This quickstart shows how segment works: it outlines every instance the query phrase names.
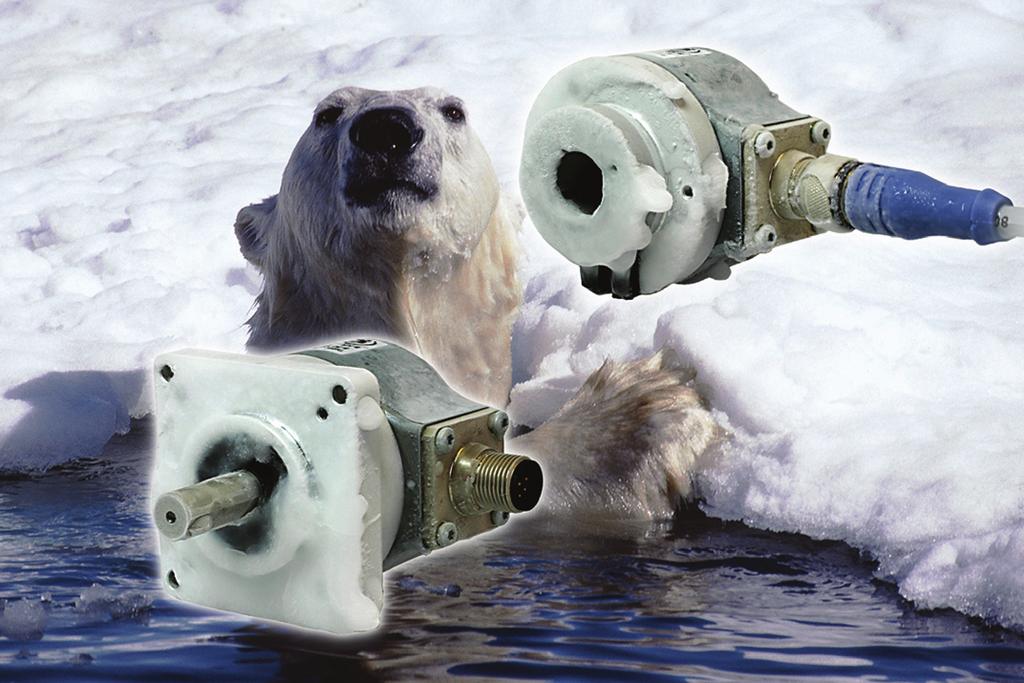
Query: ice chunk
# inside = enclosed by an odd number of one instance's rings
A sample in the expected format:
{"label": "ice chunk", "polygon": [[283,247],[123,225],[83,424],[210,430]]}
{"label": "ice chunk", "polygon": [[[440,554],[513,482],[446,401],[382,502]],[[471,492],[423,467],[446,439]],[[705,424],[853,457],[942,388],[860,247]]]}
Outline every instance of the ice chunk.
{"label": "ice chunk", "polygon": [[22,599],[11,601],[6,601],[0,614],[0,635],[12,640],[38,640],[42,638],[48,618],[46,606],[42,600]]}
{"label": "ice chunk", "polygon": [[84,590],[74,602],[74,609],[83,618],[89,620],[104,620],[134,619],[148,615],[152,605],[152,597],[139,591],[126,591],[116,588],[94,584]]}

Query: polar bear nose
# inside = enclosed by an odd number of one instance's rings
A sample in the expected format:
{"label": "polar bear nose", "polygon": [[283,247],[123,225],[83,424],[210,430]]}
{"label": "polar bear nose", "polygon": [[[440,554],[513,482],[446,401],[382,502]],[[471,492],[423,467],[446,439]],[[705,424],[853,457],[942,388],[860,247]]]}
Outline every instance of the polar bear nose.
{"label": "polar bear nose", "polygon": [[352,143],[364,151],[372,154],[409,155],[423,138],[424,130],[416,123],[412,111],[395,107],[387,107],[368,110],[362,113],[353,121],[349,133],[349,137]]}

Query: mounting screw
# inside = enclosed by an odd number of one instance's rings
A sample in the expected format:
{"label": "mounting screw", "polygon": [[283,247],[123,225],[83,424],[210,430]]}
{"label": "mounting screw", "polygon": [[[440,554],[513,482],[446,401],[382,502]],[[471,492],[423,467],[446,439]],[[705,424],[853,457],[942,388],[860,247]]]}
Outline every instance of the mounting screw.
{"label": "mounting screw", "polygon": [[453,429],[449,427],[443,427],[436,433],[434,442],[436,452],[443,455],[451,452],[455,442],[455,434]]}
{"label": "mounting screw", "polygon": [[436,533],[436,541],[439,547],[445,547],[457,542],[459,535],[458,528],[453,522],[443,522],[438,527]]}
{"label": "mounting screw", "polygon": [[502,438],[508,429],[509,423],[509,416],[504,412],[499,410],[494,412],[489,416],[488,423],[489,428],[493,435],[498,438]]}
{"label": "mounting screw", "polygon": [[814,143],[823,145],[827,144],[831,136],[831,130],[830,126],[827,122],[819,120],[811,127],[811,139]]}
{"label": "mounting screw", "polygon": [[510,516],[510,513],[506,511],[499,511],[495,510],[497,511],[492,511],[490,516],[493,525],[498,526],[504,525],[508,520]]}
{"label": "mounting screw", "polygon": [[761,158],[766,158],[770,157],[774,154],[776,146],[776,141],[774,136],[771,132],[763,131],[754,138],[754,150],[757,156]]}

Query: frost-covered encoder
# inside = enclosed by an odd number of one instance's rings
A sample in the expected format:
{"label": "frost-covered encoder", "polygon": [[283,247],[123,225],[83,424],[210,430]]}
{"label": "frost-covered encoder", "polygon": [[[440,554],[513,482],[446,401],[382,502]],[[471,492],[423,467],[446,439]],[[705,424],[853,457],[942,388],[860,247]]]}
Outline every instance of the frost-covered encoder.
{"label": "frost-covered encoder", "polygon": [[934,235],[962,238],[986,244],[1024,235],[1024,208],[1014,208],[1009,199],[990,189],[979,191],[947,186],[921,173],[864,163],[826,152],[832,133],[826,121],[799,113],[781,102],[753,71],[732,57],[706,48],[684,48],[582,60],[558,72],[539,93],[528,118],[520,174],[522,195],[533,224],[552,246],[581,269],[582,282],[593,291],[624,298],[655,292],[671,284],[728,276],[730,266],[780,245],[827,231],[862,231],[912,239]]}
{"label": "frost-covered encoder", "polygon": [[376,340],[353,340],[287,355],[264,357],[189,349],[161,355],[155,360],[156,459],[151,486],[154,520],[158,529],[161,577],[169,594],[193,603],[342,635],[378,627],[383,605],[383,571],[402,562],[503,525],[511,513],[530,510],[539,502],[543,474],[535,460],[503,452],[503,441],[509,418],[502,411],[482,406],[453,391],[425,361],[399,347]]}

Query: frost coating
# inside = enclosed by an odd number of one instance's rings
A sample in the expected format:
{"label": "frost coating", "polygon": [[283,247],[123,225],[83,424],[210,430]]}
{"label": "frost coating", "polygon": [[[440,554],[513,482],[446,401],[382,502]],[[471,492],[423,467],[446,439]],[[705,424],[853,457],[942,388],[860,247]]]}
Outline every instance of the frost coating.
{"label": "frost coating", "polygon": [[[394,436],[379,409],[379,387],[371,372],[356,368],[340,368],[306,358],[286,356],[254,360],[243,356],[203,351],[185,351],[161,356],[155,363],[174,367],[172,380],[156,380],[158,451],[152,481],[152,500],[171,490],[195,483],[206,462],[215,469],[236,469],[249,459],[264,457],[270,448],[286,468],[267,501],[241,520],[251,529],[240,545],[224,534],[230,527],[178,542],[159,536],[161,581],[169,594],[198,604],[339,634],[372,629],[378,625],[383,604],[383,558],[395,536],[403,498],[400,458]],[[328,402],[336,385],[342,385],[348,398],[344,403]]]}
{"label": "frost coating", "polygon": [[[711,125],[700,104],[684,84],[659,66],[636,56],[585,59],[558,72],[538,95],[528,119],[520,172],[520,184],[525,204],[538,231],[559,253],[580,266],[606,265],[616,272],[628,271],[636,259],[636,251],[644,250],[639,276],[641,290],[650,293],[689,276],[705,261],[718,235],[728,176]],[[581,210],[560,184],[559,169],[566,154],[583,153],[601,169],[601,202],[596,211]]]}
{"label": "frost coating", "polygon": [[[685,226],[708,226],[708,235],[713,231],[717,235],[725,205],[724,195],[720,201],[714,199],[728,182],[728,169],[718,156],[706,158],[702,165],[703,175],[693,176],[684,169],[672,169],[669,173],[669,185],[686,197],[685,201],[677,203],[665,219],[665,223],[678,225],[680,229],[662,229],[656,233],[649,248],[644,254],[644,261],[640,273],[640,290],[645,293],[655,292],[688,276],[689,264],[681,256],[691,251],[697,230],[689,230]],[[704,254],[703,247],[698,253]],[[697,197],[706,198],[703,202]]]}
{"label": "frost coating", "polygon": [[[547,114],[528,132],[521,169],[523,195],[537,228],[553,247],[573,262],[585,266],[608,265],[647,246],[651,239],[651,232],[645,221],[648,212],[665,212],[672,204],[672,196],[666,189],[665,181],[656,170],[638,161],[631,151],[623,132],[608,118],[590,108],[569,106]],[[557,173],[560,163],[567,152],[582,152],[596,164],[602,176],[600,205],[593,214],[584,213],[558,189]]]}

